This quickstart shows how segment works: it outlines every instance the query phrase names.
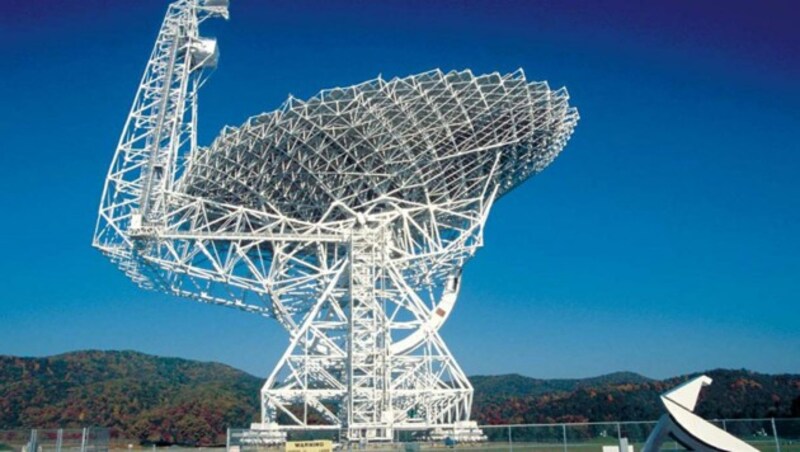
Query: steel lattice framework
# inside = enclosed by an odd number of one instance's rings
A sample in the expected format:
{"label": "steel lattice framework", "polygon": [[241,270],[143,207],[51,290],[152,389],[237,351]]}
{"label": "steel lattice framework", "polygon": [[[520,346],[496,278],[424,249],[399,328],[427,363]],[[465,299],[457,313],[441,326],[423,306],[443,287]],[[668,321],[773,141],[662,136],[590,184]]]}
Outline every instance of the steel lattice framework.
{"label": "steel lattice framework", "polygon": [[434,71],[386,81],[380,78],[350,87],[326,90],[306,101],[290,98],[275,112],[252,117],[239,128],[226,127],[209,148],[196,146],[197,92],[216,61],[216,41],[198,36],[198,25],[210,17],[228,17],[226,0],[178,0],[169,7],[110,168],[101,203],[94,243],[138,284],[208,303],[235,307],[276,319],[289,331],[290,345],[262,389],[262,422],[257,426],[267,430],[340,429],[348,440],[390,440],[395,430],[423,430],[475,438],[480,435],[469,421],[473,389],[437,332],[452,311],[459,290],[461,268],[482,243],[484,225],[494,200],[547,166],[565,146],[579,117],[564,89],[551,90],[545,82],[528,82],[522,72],[476,76],[469,71],[451,72]]}

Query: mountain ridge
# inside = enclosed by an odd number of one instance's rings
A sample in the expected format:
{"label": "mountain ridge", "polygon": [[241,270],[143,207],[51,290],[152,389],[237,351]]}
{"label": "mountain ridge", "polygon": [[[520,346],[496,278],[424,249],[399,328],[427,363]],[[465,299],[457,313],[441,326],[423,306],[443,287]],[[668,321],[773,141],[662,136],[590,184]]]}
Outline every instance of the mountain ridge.
{"label": "mountain ridge", "polygon": [[[131,349],[114,350],[94,349],[84,349],[42,356],[20,355],[12,355],[0,354],[0,359],[7,358],[28,359],[32,360],[43,359],[68,358],[76,355],[89,354],[124,355],[135,355],[156,358],[162,360],[171,360],[203,364],[217,365],[229,368],[256,378],[262,378],[252,373],[218,361],[193,359],[176,356],[166,356],[143,352]],[[572,381],[583,382],[589,380],[603,379],[607,377],[615,377],[620,376],[620,378],[628,376],[635,379],[648,380],[657,380],[632,371],[615,371],[607,374],[603,374],[587,377],[544,378],[525,375],[515,372],[491,375],[485,374],[479,374],[468,376],[471,380],[475,378],[491,378],[512,376],[539,381]]]}

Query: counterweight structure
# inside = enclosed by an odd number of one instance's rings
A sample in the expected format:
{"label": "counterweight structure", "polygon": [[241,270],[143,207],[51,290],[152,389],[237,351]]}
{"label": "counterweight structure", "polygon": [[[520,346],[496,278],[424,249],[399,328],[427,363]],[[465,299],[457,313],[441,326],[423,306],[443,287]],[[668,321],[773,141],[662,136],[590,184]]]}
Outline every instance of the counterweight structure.
{"label": "counterweight structure", "polygon": [[470,441],[482,436],[470,419],[472,387],[438,333],[452,311],[459,290],[462,267],[482,243],[484,226],[493,201],[548,165],[566,144],[579,117],[564,89],[551,90],[545,82],[528,82],[522,72],[474,76],[470,71],[432,72],[389,80],[379,78],[349,87],[326,90],[306,101],[290,98],[277,111],[252,117],[239,128],[226,127],[207,149],[196,145],[197,91],[216,62],[216,42],[199,36],[198,25],[209,17],[227,17],[227,4],[223,1],[179,0],[170,6],[111,165],[101,203],[94,243],[139,285],[208,303],[234,307],[275,319],[289,332],[289,346],[261,390],[262,420],[252,427],[274,441],[290,430],[335,429],[348,441],[392,440],[395,431],[414,430]]}

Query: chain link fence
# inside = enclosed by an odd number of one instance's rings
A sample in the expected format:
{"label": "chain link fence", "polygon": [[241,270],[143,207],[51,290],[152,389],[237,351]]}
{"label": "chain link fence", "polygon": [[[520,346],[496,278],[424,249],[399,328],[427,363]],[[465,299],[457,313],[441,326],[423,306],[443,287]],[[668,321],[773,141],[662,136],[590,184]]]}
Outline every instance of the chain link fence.
{"label": "chain link fence", "polygon": [[[477,452],[543,452],[590,451],[616,450],[621,438],[625,438],[635,451],[639,451],[655,425],[655,421],[634,422],[573,423],[512,425],[486,425],[480,426],[487,438],[486,442],[469,444],[420,441],[411,432],[397,432],[395,444],[378,445],[374,444],[344,446],[347,450],[412,452],[437,449],[450,449]],[[0,430],[0,452],[102,452],[132,450],[142,451],[167,449],[166,447],[142,446],[138,440],[117,438],[111,442],[108,429],[98,428],[68,429]],[[762,452],[800,452],[800,418],[790,419],[767,419],[736,419],[712,420],[714,424],[749,443]],[[284,451],[284,446],[269,447],[246,441],[245,429],[230,429],[228,433],[228,448],[242,452],[263,451]],[[287,439],[296,440],[328,439],[338,443],[338,432],[293,432]],[[673,451],[685,450],[675,442],[665,444],[662,450]],[[197,448],[169,446],[169,451],[186,450],[201,451]]]}
{"label": "chain link fence", "polygon": [[0,451],[21,451],[29,440],[31,431],[29,430],[18,429],[16,430],[0,430]]}
{"label": "chain link fence", "polygon": [[[634,451],[639,451],[656,425],[657,421],[639,421],[635,422],[609,422],[513,425],[486,425],[480,426],[487,438],[485,443],[449,443],[416,441],[414,435],[408,432],[397,433],[397,443],[383,445],[369,444],[365,446],[355,445],[344,446],[347,450],[412,452],[445,448],[476,452],[482,451],[505,452],[545,452],[588,451],[618,450],[621,438],[625,438]],[[749,443],[759,450],[766,452],[800,452],[800,419],[765,419],[712,420],[714,424]],[[248,429],[230,429],[228,435],[228,449],[243,452],[283,450],[282,446],[269,447],[246,440]],[[317,432],[313,434],[294,433],[288,440],[327,439],[337,441],[338,437],[334,432]],[[664,444],[662,451],[685,451],[676,441]]]}
{"label": "chain link fence", "polygon": [[[561,452],[571,450],[591,450],[602,451],[604,446],[610,448],[618,448],[621,438],[626,438],[628,443],[636,451],[641,449],[657,422],[653,421],[636,422],[582,423],[490,426],[481,426],[489,441],[486,448],[498,450],[519,451]],[[800,419],[737,419],[735,420],[712,420],[714,424],[749,443],[761,451],[800,452]],[[681,451],[685,449],[675,442],[664,444],[663,450]]]}
{"label": "chain link fence", "polygon": [[109,430],[104,428],[80,428],[78,429],[62,429],[0,430],[0,451],[39,452],[107,452],[109,448]]}

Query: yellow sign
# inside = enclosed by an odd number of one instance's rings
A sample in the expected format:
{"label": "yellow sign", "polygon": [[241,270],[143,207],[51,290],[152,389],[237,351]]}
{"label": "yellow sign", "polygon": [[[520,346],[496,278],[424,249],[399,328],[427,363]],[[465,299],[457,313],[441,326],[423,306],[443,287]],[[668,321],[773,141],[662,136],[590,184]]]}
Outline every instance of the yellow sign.
{"label": "yellow sign", "polygon": [[288,452],[332,452],[333,450],[332,441],[328,440],[312,440],[308,441],[287,441],[285,451]]}

